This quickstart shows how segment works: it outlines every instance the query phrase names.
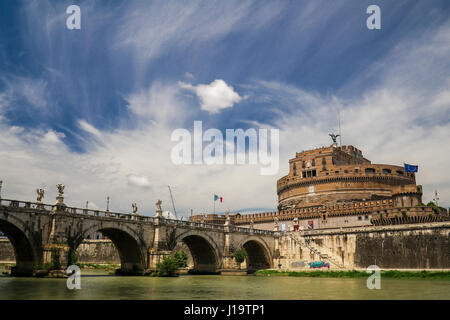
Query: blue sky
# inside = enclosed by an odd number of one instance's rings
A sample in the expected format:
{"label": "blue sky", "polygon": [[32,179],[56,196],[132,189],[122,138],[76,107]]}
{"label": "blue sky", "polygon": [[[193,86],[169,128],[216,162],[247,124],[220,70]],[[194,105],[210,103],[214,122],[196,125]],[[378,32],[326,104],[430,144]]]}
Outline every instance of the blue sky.
{"label": "blue sky", "polygon": [[[171,184],[181,212],[211,210],[210,192],[220,193],[227,202],[218,209],[276,208],[276,180],[287,173],[287,160],[300,150],[329,144],[328,133],[337,129],[336,111],[342,114],[343,143],[357,146],[375,163],[401,164],[407,162],[419,164],[418,183],[425,185],[425,200],[430,200],[435,189],[439,190],[442,205],[450,206],[450,185],[447,167],[450,154],[444,147],[450,135],[449,1],[356,1],[3,1],[0,5],[0,126],[1,178],[5,181],[3,194],[16,198],[33,199],[35,187],[44,186],[47,190],[46,201],[52,202],[56,182],[65,182],[70,203],[81,207],[89,199],[94,207],[104,208],[106,194],[117,210],[130,210],[132,201],[139,202],[144,214],[150,214],[158,197],[170,210],[167,184]],[[267,127],[280,129],[280,172],[274,176],[262,178],[254,167],[173,167],[170,163],[170,133],[177,128],[192,128],[194,120],[202,120],[205,128],[234,128]],[[220,78],[241,99],[215,113],[202,108],[201,96],[195,90],[200,85],[209,85]],[[81,7],[81,30],[67,30],[65,9],[73,3]],[[381,30],[368,30],[366,7],[376,3],[381,9]]]}

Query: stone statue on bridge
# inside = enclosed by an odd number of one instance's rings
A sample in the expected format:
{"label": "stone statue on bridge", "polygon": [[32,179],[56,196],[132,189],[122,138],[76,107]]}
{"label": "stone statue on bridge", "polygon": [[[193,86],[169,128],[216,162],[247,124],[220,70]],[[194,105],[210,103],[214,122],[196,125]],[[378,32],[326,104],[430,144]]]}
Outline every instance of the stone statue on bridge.
{"label": "stone statue on bridge", "polygon": [[156,216],[159,217],[163,216],[162,215],[162,210],[161,206],[162,202],[159,198],[158,200],[155,204],[157,208],[156,212]]}
{"label": "stone statue on bridge", "polygon": [[231,224],[231,219],[229,213],[231,212],[228,210],[226,210],[226,216],[225,225],[228,226]]}
{"label": "stone statue on bridge", "polygon": [[64,192],[65,185],[63,184],[57,184],[56,186],[58,190],[58,196],[63,196]]}
{"label": "stone statue on bridge", "polygon": [[158,200],[155,204],[157,208],[157,211],[162,211],[162,210],[161,206],[162,202],[161,200]]}
{"label": "stone statue on bridge", "polygon": [[57,184],[56,186],[58,190],[58,195],[56,198],[57,201],[56,201],[55,205],[54,210],[56,210],[64,206],[65,206],[64,201],[64,197],[63,197],[65,185],[63,184]]}
{"label": "stone statue on bridge", "polygon": [[137,204],[136,203],[132,203],[133,214],[136,214],[138,209]]}
{"label": "stone statue on bridge", "polygon": [[42,199],[43,197],[44,199],[44,193],[45,193],[44,189],[40,188],[38,188],[37,190],[36,188],[37,196],[37,202],[40,203],[41,203]]}
{"label": "stone statue on bridge", "polygon": [[278,217],[274,217],[274,231],[278,231],[279,229],[279,221]]}

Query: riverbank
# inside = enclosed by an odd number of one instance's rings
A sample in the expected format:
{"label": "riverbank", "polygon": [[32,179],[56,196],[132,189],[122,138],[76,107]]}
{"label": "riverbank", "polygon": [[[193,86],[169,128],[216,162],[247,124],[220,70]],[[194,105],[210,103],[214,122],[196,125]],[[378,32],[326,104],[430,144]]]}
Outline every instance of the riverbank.
{"label": "riverbank", "polygon": [[[330,271],[326,270],[314,271],[289,271],[267,270],[259,270],[254,273],[255,276],[280,276],[303,277],[312,277],[335,278],[368,278],[369,272],[353,270],[349,271]],[[382,270],[380,274],[382,278],[402,279],[433,279],[450,280],[450,271],[428,271],[424,270],[418,271]]]}
{"label": "riverbank", "polygon": [[[77,263],[81,270],[98,270],[105,271],[106,274],[114,275],[119,268],[120,270],[120,264],[105,264],[83,263]],[[36,269],[34,276],[37,277],[48,277],[52,278],[56,277],[67,277],[63,269],[59,270],[55,270],[51,271],[44,269]],[[0,262],[0,275],[11,275],[11,269],[15,266],[15,262]]]}

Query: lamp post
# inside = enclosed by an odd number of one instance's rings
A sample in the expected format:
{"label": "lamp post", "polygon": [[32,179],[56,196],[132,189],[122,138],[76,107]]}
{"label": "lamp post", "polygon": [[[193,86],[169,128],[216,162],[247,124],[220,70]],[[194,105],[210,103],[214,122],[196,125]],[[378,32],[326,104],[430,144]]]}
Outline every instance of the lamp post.
{"label": "lamp post", "polygon": [[2,198],[1,195],[2,186],[3,182],[4,181],[0,180],[0,200]]}
{"label": "lamp post", "polygon": [[109,204],[110,198],[111,197],[107,196],[107,206],[106,211],[109,212]]}

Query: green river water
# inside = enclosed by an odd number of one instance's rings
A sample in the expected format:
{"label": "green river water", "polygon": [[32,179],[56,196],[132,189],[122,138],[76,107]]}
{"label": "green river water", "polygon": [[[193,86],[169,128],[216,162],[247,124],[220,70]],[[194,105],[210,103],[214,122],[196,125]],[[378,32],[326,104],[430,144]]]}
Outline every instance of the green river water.
{"label": "green river water", "polygon": [[90,271],[82,271],[81,284],[81,290],[68,290],[66,284],[66,279],[24,278],[17,278],[6,276],[0,276],[0,299],[145,299],[264,299],[288,300],[295,299],[450,299],[450,280],[422,279],[381,279],[381,290],[369,290],[366,286],[366,278],[320,278],[271,276],[230,276],[208,275],[188,275],[172,278],[110,276],[101,271]]}

